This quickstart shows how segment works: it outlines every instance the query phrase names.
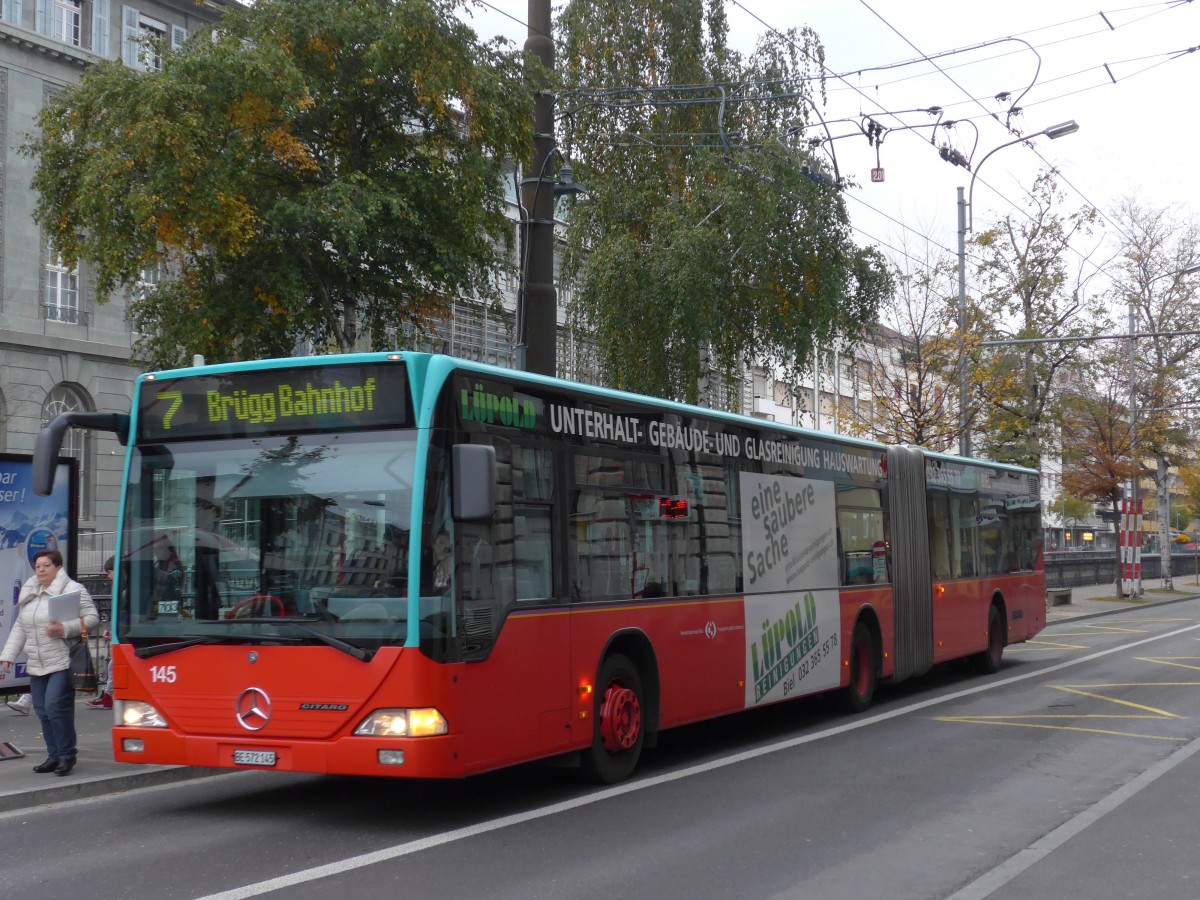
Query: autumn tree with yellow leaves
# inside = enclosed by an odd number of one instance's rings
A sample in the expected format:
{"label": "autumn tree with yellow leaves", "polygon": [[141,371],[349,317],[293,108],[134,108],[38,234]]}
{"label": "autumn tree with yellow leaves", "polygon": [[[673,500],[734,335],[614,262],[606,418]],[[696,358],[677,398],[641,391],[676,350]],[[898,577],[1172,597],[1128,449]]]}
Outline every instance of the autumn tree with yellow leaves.
{"label": "autumn tree with yellow leaves", "polygon": [[[141,337],[135,351],[141,363],[170,368],[201,352],[212,362],[290,354],[301,341],[321,350],[351,350],[366,336],[377,350],[391,345],[399,331],[443,316],[455,296],[492,297],[512,228],[505,215],[501,165],[505,157],[524,158],[531,135],[532,100],[520,52],[507,43],[483,43],[456,15],[453,0],[264,0],[224,16],[215,34],[195,33],[183,48],[161,55],[161,70],[142,74],[115,62],[101,62],[49,100],[39,117],[40,131],[23,148],[36,159],[37,220],[69,266],[83,259],[93,270],[99,299],[128,289],[130,322]],[[149,270],[158,274],[156,290],[138,290]]]}

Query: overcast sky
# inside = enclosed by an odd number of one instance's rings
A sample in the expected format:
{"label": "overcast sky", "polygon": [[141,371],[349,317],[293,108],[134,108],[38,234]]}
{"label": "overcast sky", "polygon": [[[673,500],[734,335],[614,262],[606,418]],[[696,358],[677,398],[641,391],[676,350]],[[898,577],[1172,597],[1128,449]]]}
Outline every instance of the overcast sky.
{"label": "overcast sky", "polygon": [[[1200,24],[1200,4],[1184,0],[1104,6],[1092,0],[1009,0],[1003,3],[966,0],[727,0],[732,45],[745,53],[766,30],[809,25],[824,43],[829,86],[825,120],[855,119],[832,127],[835,134],[853,135],[861,118],[868,115],[888,129],[878,156],[862,135],[833,141],[840,172],[860,184],[850,192],[849,209],[859,242],[900,245],[928,234],[952,252],[957,248],[956,187],[969,187],[972,173],[944,162],[930,140],[951,145],[974,163],[974,229],[1017,207],[1040,167],[1050,164],[1062,170],[1070,207],[1090,203],[1108,215],[1124,195],[1153,206],[1177,206],[1181,215],[1190,216],[1198,182],[1196,87],[1200,78]],[[528,0],[491,0],[470,20],[482,37],[502,34],[521,46],[527,35]],[[1058,140],[1035,137],[1036,152],[1021,143],[1000,149],[980,166],[988,152],[1015,138],[1004,126],[1007,112],[1018,98],[1022,112],[1010,121],[1025,135],[1074,118],[1081,130]],[[979,130],[962,123],[950,129],[910,128],[938,121],[924,112],[890,115],[892,111],[943,107],[943,120],[972,120]],[[884,182],[872,183],[872,168],[884,169]],[[979,46],[1008,36],[1020,39]],[[1100,263],[1112,251],[1092,256]],[[1104,230],[1115,238],[1111,221]]]}

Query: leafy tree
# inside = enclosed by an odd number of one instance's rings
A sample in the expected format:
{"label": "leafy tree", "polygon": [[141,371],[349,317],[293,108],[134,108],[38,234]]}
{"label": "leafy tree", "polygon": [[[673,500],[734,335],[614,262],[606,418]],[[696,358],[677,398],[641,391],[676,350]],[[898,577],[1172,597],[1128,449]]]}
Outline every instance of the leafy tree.
{"label": "leafy tree", "polygon": [[723,0],[570,0],[558,18],[560,66],[567,90],[560,100],[560,146],[565,148],[589,192],[573,203],[564,269],[576,292],[572,315],[595,334],[601,365],[611,382],[625,388],[691,400],[699,399],[701,378],[709,366],[730,379],[750,360],[772,363],[795,374],[811,360],[815,346],[861,337],[888,290],[888,273],[879,253],[855,246],[839,185],[814,156],[805,134],[823,87],[820,43],[808,29],[765,37],[748,59],[729,49]]}
{"label": "leafy tree", "polygon": [[889,443],[904,442],[936,450],[954,452],[961,433],[961,418],[957,413],[958,398],[954,388],[966,348],[957,331],[957,263],[952,257],[940,255],[927,243],[923,257],[911,246],[893,264],[893,293],[880,307],[880,323],[872,338],[865,343],[864,352],[870,364],[869,390],[874,402],[859,408],[847,431]]}
{"label": "leafy tree", "polygon": [[169,367],[200,351],[213,361],[289,354],[298,342],[350,350],[365,325],[376,348],[394,340],[397,328],[442,316],[455,295],[494,296],[493,278],[502,258],[494,244],[512,233],[503,211],[502,158],[524,154],[531,134],[532,95],[526,85],[521,54],[496,42],[483,43],[455,16],[455,0],[262,0],[250,7],[229,11],[215,35],[196,33],[181,50],[163,54],[161,71],[141,75],[115,62],[100,63],[50,101],[38,119],[41,130],[23,149],[36,157],[37,218],[68,265],[82,259],[94,266],[99,297],[138,285],[145,270],[158,269],[158,290],[132,293],[129,316],[143,338],[136,350],[145,364]]}
{"label": "leafy tree", "polygon": [[1118,533],[1119,504],[1124,495],[1124,485],[1133,475],[1137,468],[1131,453],[1133,435],[1129,423],[1128,410],[1116,380],[1101,377],[1089,384],[1081,380],[1078,390],[1065,396],[1061,421],[1063,433],[1070,436],[1069,442],[1064,442],[1062,488],[1066,494],[1109,506],[1114,514],[1114,533]]}
{"label": "leafy tree", "polygon": [[[1187,511],[1187,518],[1183,520],[1183,530],[1189,529],[1192,523],[1200,514],[1200,464],[1193,460],[1180,466],[1178,472],[1185,501],[1180,508]],[[1174,521],[1179,522],[1172,507],[1172,517]],[[1198,536],[1194,535],[1192,539],[1196,540]]]}
{"label": "leafy tree", "polygon": [[[1089,235],[1097,214],[1089,206],[1065,215],[1058,211],[1063,199],[1050,171],[1039,175],[1028,195],[1027,211],[1021,215],[1010,215],[975,237],[973,242],[983,256],[978,270],[985,289],[980,308],[990,340],[1074,337],[1090,334],[1100,310],[1087,299],[1082,262],[1073,273],[1067,259],[1072,244]],[[992,459],[1036,467],[1053,431],[1043,426],[1055,423],[1054,384],[1056,376],[1079,359],[1080,344],[1066,343],[1016,344],[1007,349],[978,348],[974,379],[982,402],[973,431],[981,436],[981,451]]]}
{"label": "leafy tree", "polygon": [[1200,283],[1181,272],[1200,263],[1200,226],[1193,220],[1182,221],[1169,210],[1149,208],[1127,197],[1114,214],[1123,239],[1120,257],[1110,269],[1113,299],[1133,310],[1138,330],[1146,336],[1138,338],[1133,358],[1136,405],[1136,457],[1153,459],[1159,544],[1163,548],[1162,573],[1164,587],[1173,587],[1170,555],[1169,488],[1171,468],[1194,457],[1195,436],[1179,415],[1180,406],[1200,377],[1200,336],[1193,333],[1200,315]]}

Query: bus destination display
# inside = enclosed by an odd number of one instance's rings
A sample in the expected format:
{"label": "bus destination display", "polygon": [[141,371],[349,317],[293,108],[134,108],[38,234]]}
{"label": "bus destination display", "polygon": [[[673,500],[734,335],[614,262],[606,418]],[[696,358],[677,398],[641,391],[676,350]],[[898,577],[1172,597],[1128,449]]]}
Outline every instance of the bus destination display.
{"label": "bus destination display", "polygon": [[403,364],[375,364],[276,369],[142,381],[139,394],[138,441],[155,441],[215,437],[233,437],[313,431],[334,431],[406,426],[413,420]]}

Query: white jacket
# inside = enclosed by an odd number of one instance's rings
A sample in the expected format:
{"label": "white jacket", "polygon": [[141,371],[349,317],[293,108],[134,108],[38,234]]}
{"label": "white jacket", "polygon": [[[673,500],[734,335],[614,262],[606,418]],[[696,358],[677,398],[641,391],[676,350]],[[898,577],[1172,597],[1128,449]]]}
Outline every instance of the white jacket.
{"label": "white jacket", "polygon": [[81,617],[90,633],[94,633],[99,624],[98,612],[87,590],[67,576],[65,569],[60,569],[48,588],[42,588],[34,575],[21,588],[18,605],[18,614],[0,657],[0,661],[15,662],[20,652],[25,651],[28,671],[31,675],[46,675],[69,668],[69,647],[81,634],[80,619],[64,622],[65,638],[55,638],[47,635],[44,630],[50,622],[47,601],[49,597],[76,590],[81,592],[80,609]]}

